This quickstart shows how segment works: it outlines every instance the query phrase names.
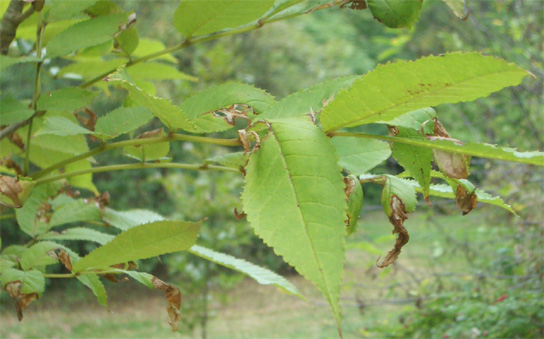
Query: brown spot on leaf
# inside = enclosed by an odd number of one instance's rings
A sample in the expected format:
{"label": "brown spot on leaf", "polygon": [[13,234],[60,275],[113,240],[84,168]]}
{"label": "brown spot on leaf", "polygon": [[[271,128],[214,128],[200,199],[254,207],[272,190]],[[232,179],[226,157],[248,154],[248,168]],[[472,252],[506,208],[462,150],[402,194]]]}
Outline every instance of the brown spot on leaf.
{"label": "brown spot on leaf", "polygon": [[17,280],[18,281],[13,281],[6,284],[5,289],[8,293],[14,300],[15,302],[18,320],[21,321],[23,318],[23,310],[27,308],[32,301],[39,299],[39,295],[36,293],[25,294],[21,294],[20,292],[22,285],[21,281]]}
{"label": "brown spot on leaf", "polygon": [[353,10],[363,10],[367,8],[367,5],[365,0],[353,0],[351,1],[350,1],[341,5],[340,8],[344,8],[346,7]]}
{"label": "brown spot on leaf", "polygon": [[399,130],[398,127],[394,126],[389,126],[388,124],[387,128],[388,127],[389,136],[394,137],[398,135],[399,134]]}
{"label": "brown spot on leaf", "polygon": [[376,265],[381,268],[384,268],[395,262],[401,252],[402,247],[409,241],[409,235],[407,231],[403,225],[404,221],[408,218],[408,213],[403,202],[396,194],[391,197],[390,205],[392,209],[392,213],[389,219],[391,223],[394,227],[392,234],[398,233],[397,239],[393,249],[389,252],[381,264]]}
{"label": "brown spot on leaf", "polygon": [[458,183],[456,193],[456,202],[457,206],[463,213],[465,215],[471,212],[475,207],[477,203],[477,197],[475,191],[471,193],[462,185]]}
{"label": "brown spot on leaf", "polygon": [[181,321],[181,315],[180,311],[181,303],[181,294],[180,290],[176,287],[166,283],[163,281],[155,277],[153,277],[152,281],[153,287],[162,291],[166,294],[166,298],[168,303],[167,309],[170,319],[169,323],[171,327],[173,332],[177,331],[179,322]]}

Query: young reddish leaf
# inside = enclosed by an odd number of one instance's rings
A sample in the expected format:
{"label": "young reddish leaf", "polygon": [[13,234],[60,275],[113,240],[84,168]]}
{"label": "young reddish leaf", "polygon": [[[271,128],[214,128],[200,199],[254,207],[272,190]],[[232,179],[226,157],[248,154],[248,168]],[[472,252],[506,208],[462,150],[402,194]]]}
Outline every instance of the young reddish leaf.
{"label": "young reddish leaf", "polygon": [[173,332],[177,331],[179,322],[181,321],[181,315],[180,311],[181,303],[181,294],[180,289],[172,285],[168,284],[161,280],[153,276],[152,281],[153,287],[162,291],[166,294],[166,298],[168,303],[167,309],[170,319],[169,323],[171,327]]}

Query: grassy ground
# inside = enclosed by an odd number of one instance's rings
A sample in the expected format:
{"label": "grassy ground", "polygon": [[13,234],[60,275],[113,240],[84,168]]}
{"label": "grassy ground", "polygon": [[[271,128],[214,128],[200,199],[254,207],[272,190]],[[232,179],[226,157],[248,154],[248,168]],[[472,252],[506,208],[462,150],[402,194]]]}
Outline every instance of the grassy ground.
{"label": "grassy ground", "polygon": [[[472,243],[499,241],[505,232],[509,232],[508,227],[486,226],[481,213],[474,213],[464,217],[459,215],[435,216],[430,219],[424,211],[412,216],[406,223],[411,238],[394,267],[380,270],[374,264],[380,255],[384,256],[394,243],[390,225],[381,213],[370,213],[361,221],[356,235],[349,238],[342,298],[343,310],[343,332],[345,338],[379,337],[379,333],[368,331],[376,324],[386,325],[398,321],[398,315],[406,306],[414,303],[418,296],[420,283],[416,278],[443,272],[471,272],[471,266],[462,245],[468,240]],[[102,338],[139,337],[167,338],[200,336],[200,328],[193,333],[172,333],[167,322],[165,297],[158,291],[146,290],[129,282],[109,287],[110,311],[106,310],[90,299],[86,290],[72,290],[68,296],[57,292],[46,294],[40,302],[32,304],[25,312],[24,322],[18,323],[10,300],[3,298],[0,316],[0,337],[5,339],[36,337],[61,338],[81,338],[98,337]],[[212,302],[212,316],[207,331],[209,338],[337,338],[336,325],[323,298],[308,282],[299,277],[291,277],[291,281],[307,296],[308,302],[286,294],[272,287],[259,285],[251,280],[245,280],[229,293],[229,302],[225,305]]]}

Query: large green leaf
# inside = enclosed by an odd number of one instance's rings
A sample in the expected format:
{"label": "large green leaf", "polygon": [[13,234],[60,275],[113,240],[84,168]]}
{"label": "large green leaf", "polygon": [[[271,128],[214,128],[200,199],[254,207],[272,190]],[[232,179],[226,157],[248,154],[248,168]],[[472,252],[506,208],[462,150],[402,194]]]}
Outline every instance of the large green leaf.
{"label": "large green leaf", "polygon": [[327,299],[338,322],[340,325],[340,308],[338,303],[343,273],[345,221],[347,209],[343,180],[333,147],[324,133],[309,121],[296,119],[271,121],[271,132],[258,151],[252,155],[246,168],[246,183],[242,197],[244,210],[251,225],[259,236],[300,273],[315,284]]}
{"label": "large green leaf", "polygon": [[98,95],[98,92],[93,92],[75,87],[67,87],[65,88],[45,93],[41,95],[37,102],[37,106],[38,110],[49,110],[70,111],[74,111],[85,107],[91,103],[94,98]]}
{"label": "large green leaf", "polygon": [[50,134],[55,135],[61,136],[65,136],[83,134],[92,134],[93,132],[77,124],[66,118],[59,116],[50,116],[52,117],[47,117],[42,126],[36,133],[35,136]]}
{"label": "large green leaf", "polygon": [[86,15],[82,12],[86,9],[94,5],[98,0],[88,0],[66,1],[55,1],[51,3],[51,6],[46,16],[46,21],[51,22],[61,20],[71,19],[75,17],[86,17]]}
{"label": "large green leaf", "polygon": [[366,173],[373,168],[385,161],[391,154],[391,150],[389,144],[378,140],[358,138],[342,137],[335,137],[330,139],[336,150],[339,160],[338,164],[342,167],[346,169],[351,173],[357,175]]}
{"label": "large green leaf", "polygon": [[109,81],[118,84],[128,91],[131,98],[138,104],[146,107],[170,129],[175,129],[179,128],[191,132],[202,132],[194,123],[189,120],[184,112],[166,99],[153,96],[149,94],[134,84],[132,82],[126,73],[126,69],[121,69],[107,77]]}
{"label": "large green leaf", "polygon": [[61,232],[62,233],[54,232],[49,232],[44,234],[40,236],[40,239],[45,240],[74,240],[91,241],[96,242],[102,245],[112,240],[115,237],[112,235],[103,233],[92,229],[81,227],[73,227]]}
{"label": "large green leaf", "polygon": [[265,268],[253,264],[244,260],[222,253],[217,252],[197,245],[195,245],[189,249],[189,252],[195,255],[205,259],[247,275],[262,285],[269,285],[271,284],[297,296],[303,298],[294,285],[281,276]]}
{"label": "large green leaf", "polygon": [[250,153],[242,152],[234,152],[232,153],[228,153],[224,155],[212,157],[205,160],[206,163],[216,163],[225,166],[234,168],[238,168],[243,167],[246,165],[250,155]]}
{"label": "large green leaf", "polygon": [[116,68],[122,65],[127,63],[128,59],[117,58],[119,59],[103,60],[100,58],[78,58],[74,60],[75,62],[62,68],[58,74],[59,77],[72,78],[77,78],[90,79]]}
{"label": "large green leaf", "polygon": [[98,302],[102,305],[106,307],[108,306],[107,301],[107,293],[105,288],[98,275],[92,274],[87,274],[83,275],[77,276],[78,281],[89,288],[97,298]]}
{"label": "large green leaf", "polygon": [[158,256],[163,254],[175,252],[189,249],[195,242],[201,226],[202,222],[166,221],[158,221],[134,227],[120,234],[110,242],[92,252],[73,265],[73,272],[80,272],[89,268],[105,268],[115,264]]}
{"label": "large green leaf", "polygon": [[140,225],[151,222],[165,220],[162,216],[154,212],[146,210],[139,209],[135,209],[121,212],[108,208],[106,208],[104,212],[104,221],[113,226],[124,231],[135,226]]}
{"label": "large green leaf", "polygon": [[[166,48],[162,41],[145,38],[140,38],[139,43],[137,47],[133,53],[133,55],[137,57],[141,57],[161,51],[165,50]],[[173,54],[167,53],[169,54],[164,54],[153,59],[157,60],[161,60],[168,61],[173,63],[177,63],[177,59],[171,55]]]}
{"label": "large green leaf", "polygon": [[47,52],[46,57],[51,58],[67,55],[81,49],[102,44],[108,41],[113,41],[114,35],[119,31],[119,27],[127,22],[128,13],[122,13],[111,15],[98,17],[80,22],[68,28],[51,39],[47,46]]}
{"label": "large green leaf", "polygon": [[[81,175],[73,176],[68,179],[69,184],[74,187],[86,189],[98,195],[99,193],[96,187],[93,182],[93,173],[88,173]],[[64,173],[68,173],[83,170],[88,170],[92,167],[90,162],[87,158],[83,160],[74,162],[66,165],[64,169]]]}
{"label": "large green leaf", "polygon": [[375,70],[367,74],[354,82],[350,89],[339,94],[336,99],[325,108],[321,117],[321,122],[325,130],[334,131],[344,127],[349,127],[381,121],[389,121],[405,113],[426,107],[449,103],[471,101],[488,95],[505,87],[518,85],[529,73],[514,65],[493,57],[486,56],[476,53],[452,53],[442,56],[429,56],[413,61],[402,61],[378,66]]}
{"label": "large green leaf", "polygon": [[194,35],[202,35],[217,32],[225,29],[238,27],[249,23],[258,19],[270,9],[274,3],[274,0],[202,0],[198,1],[190,0],[181,0],[180,4],[174,15],[174,24],[178,31],[184,35],[187,39]]}
{"label": "large green leaf", "polygon": [[227,108],[234,104],[243,104],[252,107],[257,114],[261,113],[273,106],[276,102],[273,96],[260,89],[253,86],[241,83],[227,83],[225,84],[210,87],[203,91],[193,95],[183,102],[180,107],[195,124],[208,133],[226,130],[232,127],[220,117],[215,117],[212,113],[217,110],[223,108]]}
{"label": "large green leaf", "polygon": [[13,281],[20,281],[22,284],[19,292],[23,294],[38,293],[40,296],[43,292],[45,287],[45,280],[42,273],[37,270],[23,271],[11,268],[7,268],[9,269],[4,270],[1,276],[0,280],[2,288],[5,288],[6,284]]}
{"label": "large green leaf", "polygon": [[300,117],[315,112],[319,112],[329,100],[334,98],[339,92],[350,87],[353,82],[359,77],[357,76],[346,76],[322,82],[316,85],[292,94],[286,97],[264,112],[259,118],[264,120],[281,118]]}
{"label": "large green leaf", "polygon": [[32,268],[36,268],[49,265],[56,264],[58,263],[58,259],[57,259],[52,256],[48,253],[60,247],[57,244],[52,242],[45,241],[43,242],[39,242],[34,245],[24,252],[20,259],[20,264],[23,269],[28,270]]}
{"label": "large green leaf", "polygon": [[175,67],[170,64],[159,63],[153,62],[148,62],[144,63],[140,63],[130,67],[127,71],[131,78],[135,79],[144,80],[185,80],[193,82],[199,80],[195,77],[181,72]]}

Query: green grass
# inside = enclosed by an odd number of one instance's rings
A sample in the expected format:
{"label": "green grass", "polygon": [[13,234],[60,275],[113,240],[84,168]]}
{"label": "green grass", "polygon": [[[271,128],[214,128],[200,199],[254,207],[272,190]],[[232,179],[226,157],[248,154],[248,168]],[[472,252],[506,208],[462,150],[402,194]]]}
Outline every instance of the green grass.
{"label": "green grass", "polygon": [[[376,267],[375,263],[379,256],[384,256],[393,246],[395,237],[391,233],[392,227],[381,213],[373,212],[360,220],[358,232],[347,240],[346,271],[342,295],[343,313],[343,332],[345,338],[379,337],[383,334],[371,330],[398,323],[401,311],[414,306],[415,302],[392,304],[387,302],[416,298],[435,283],[429,276],[446,272],[472,273],[475,261],[493,260],[496,252],[501,246],[501,240],[512,235],[514,231],[508,224],[486,225],[484,217],[485,209],[463,217],[459,215],[435,215],[424,212],[414,213],[405,225],[410,234],[410,240],[403,250],[397,263],[383,270]],[[25,312],[25,319],[19,323],[7,297],[2,298],[0,338],[54,337],[59,338],[150,338],[199,337],[200,328],[194,332],[172,333],[167,322],[166,301],[159,291],[147,290],[129,282],[108,286],[110,298],[110,312],[91,300],[85,290],[67,291],[65,295],[58,291],[46,294],[42,300],[31,305]],[[336,338],[337,334],[335,322],[324,299],[314,287],[301,277],[289,277],[307,298],[306,302],[269,286],[262,286],[247,278],[229,293],[227,304],[211,301],[212,314],[207,331],[209,338]],[[443,281],[443,289],[476,278],[466,275]],[[365,300],[365,306],[357,307],[358,300]]]}

